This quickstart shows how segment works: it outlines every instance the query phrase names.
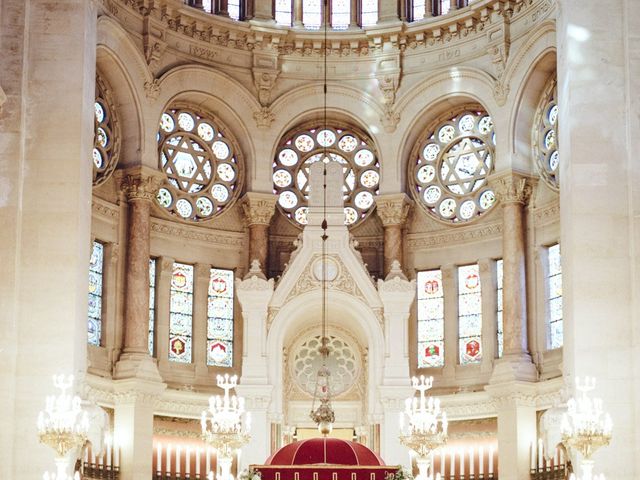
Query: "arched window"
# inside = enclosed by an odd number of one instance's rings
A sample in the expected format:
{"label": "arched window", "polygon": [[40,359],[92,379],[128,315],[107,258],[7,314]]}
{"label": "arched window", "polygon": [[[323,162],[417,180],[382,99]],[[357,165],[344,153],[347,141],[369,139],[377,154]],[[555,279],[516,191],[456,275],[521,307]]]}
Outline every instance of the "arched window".
{"label": "arched window", "polygon": [[162,114],[158,136],[159,160],[159,168],[166,176],[166,181],[158,191],[157,202],[167,211],[181,219],[198,222],[211,219],[235,201],[240,190],[242,178],[242,163],[239,158],[239,149],[218,122],[191,109],[173,109],[167,110]]}
{"label": "arched window", "polygon": [[276,23],[287,26],[291,26],[292,21],[293,5],[292,0],[275,0],[274,5],[274,16]]}
{"label": "arched window", "polygon": [[[344,173],[343,191],[345,218],[345,224],[350,226],[359,223],[374,209],[374,198],[377,194],[380,180],[379,165],[372,140],[364,134],[351,129],[332,126],[326,129],[316,126],[310,128],[297,130],[287,135],[279,145],[273,165],[273,179],[274,191],[278,196],[278,209],[296,225],[303,226],[307,224],[309,185],[309,170],[312,163],[332,160],[342,164]],[[322,156],[325,148],[328,156]]]}
{"label": "arched window", "polygon": [[174,262],[172,272],[170,288],[169,338],[169,360],[174,362],[185,363],[192,363],[192,355],[193,315],[194,273],[193,265]]}
{"label": "arched window", "polygon": [[98,186],[106,181],[114,170],[117,164],[119,156],[120,143],[119,126],[115,115],[107,85],[100,77],[96,77],[96,96],[94,106],[95,117],[94,118],[94,144],[92,153],[93,167],[93,185]]}
{"label": "arched window", "polygon": [[331,5],[331,24],[332,28],[337,29],[347,29],[350,23],[351,5],[351,0],[332,0]]}
{"label": "arched window", "polygon": [[409,175],[413,193],[419,204],[438,220],[454,223],[464,223],[478,217],[491,208],[495,202],[495,195],[492,189],[488,187],[487,179],[494,168],[494,154],[495,136],[491,117],[484,111],[477,110],[463,112],[438,125],[419,145],[413,156],[414,160],[410,165]]}
{"label": "arched window", "polygon": [[360,18],[361,16],[361,23],[360,21],[362,27],[372,26],[376,24],[378,20],[378,0],[362,0],[361,4],[362,8]]}
{"label": "arched window", "polygon": [[89,267],[88,307],[88,343],[97,346],[101,346],[102,336],[102,314],[104,274],[104,244],[97,241],[93,241]]}
{"label": "arched window", "polygon": [[440,269],[423,271],[417,273],[417,300],[418,354],[418,368],[433,367],[440,367],[444,365],[444,293],[442,281],[442,273]]}
{"label": "arched window", "polygon": [[458,269],[458,325],[459,331],[458,335],[459,341],[459,361],[461,365],[480,362],[482,358],[482,314],[481,287],[478,263],[473,265],[461,266]]}
{"label": "arched window", "polygon": [[323,17],[322,13],[323,9],[323,0],[303,0],[302,17],[302,22],[305,28],[310,29],[319,29],[322,25],[323,21]]}
{"label": "arched window", "polygon": [[232,367],[233,363],[234,317],[234,271],[211,268],[208,291],[207,354],[207,364],[213,366]]}
{"label": "arched window", "polygon": [[563,314],[562,285],[562,274],[560,244],[551,245],[547,250],[547,285],[548,307],[548,347],[552,349],[563,347]]}
{"label": "arched window", "polygon": [[148,347],[150,356],[156,356],[155,347],[156,325],[156,270],[157,258],[150,258],[149,261],[149,322]]}
{"label": "arched window", "polygon": [[556,190],[559,188],[559,183],[558,170],[559,164],[558,137],[557,133],[558,127],[557,83],[555,77],[547,84],[536,113],[532,135],[533,156],[535,160],[541,176],[550,187]]}

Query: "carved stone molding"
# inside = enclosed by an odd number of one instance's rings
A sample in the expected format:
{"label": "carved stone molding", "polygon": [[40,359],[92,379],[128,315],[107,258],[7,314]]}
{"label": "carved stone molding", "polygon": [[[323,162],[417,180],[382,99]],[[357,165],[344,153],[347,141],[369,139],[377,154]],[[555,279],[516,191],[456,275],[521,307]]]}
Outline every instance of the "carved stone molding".
{"label": "carved stone molding", "polygon": [[513,171],[508,174],[493,178],[490,182],[495,190],[498,200],[504,203],[518,203],[526,205],[530,199],[535,181],[532,177],[524,176]]}
{"label": "carved stone molding", "polygon": [[94,197],[92,201],[92,211],[96,214],[102,217],[112,220],[116,220],[120,217],[120,212],[118,207],[96,197]]}
{"label": "carved stone molding", "polygon": [[265,106],[258,110],[254,111],[253,116],[256,123],[257,127],[262,129],[269,128],[275,119],[275,115],[269,107]]}
{"label": "carved stone molding", "polygon": [[170,222],[152,218],[151,228],[152,232],[173,237],[179,237],[190,240],[195,240],[214,245],[227,247],[244,248],[245,244],[244,235],[234,232],[223,232],[207,230],[197,227],[184,226]]}
{"label": "carved stone molding", "polygon": [[160,85],[158,80],[154,79],[153,81],[148,81],[144,83],[144,89],[146,97],[150,100],[156,100],[160,93]]}
{"label": "carved stone molding", "polygon": [[465,243],[472,241],[478,241],[485,240],[489,238],[500,238],[503,230],[502,223],[492,223],[490,224],[480,225],[465,229],[458,229],[444,233],[429,233],[413,234],[409,235],[407,242],[407,249],[412,252],[422,250],[426,248]]}
{"label": "carved stone molding", "polygon": [[151,171],[145,167],[136,167],[125,171],[120,170],[116,172],[116,178],[123,193],[128,201],[142,200],[153,201],[162,182],[162,180],[159,175],[155,170]]}
{"label": "carved stone molding", "polygon": [[255,192],[247,192],[242,200],[242,207],[248,225],[250,226],[256,224],[268,226],[275,211],[275,203],[277,198],[275,195],[271,194]]}
{"label": "carved stone molding", "polygon": [[553,203],[542,206],[534,209],[533,214],[534,223],[536,226],[541,225],[545,225],[559,222],[560,218],[560,207],[559,202],[553,202]]}
{"label": "carved stone molding", "polygon": [[376,198],[376,206],[378,215],[381,220],[384,227],[396,225],[404,225],[408,217],[414,202],[404,193],[399,194],[381,195]]}
{"label": "carved stone molding", "polygon": [[7,99],[7,97],[4,91],[0,85],[0,112],[2,111],[2,107],[5,102]]}

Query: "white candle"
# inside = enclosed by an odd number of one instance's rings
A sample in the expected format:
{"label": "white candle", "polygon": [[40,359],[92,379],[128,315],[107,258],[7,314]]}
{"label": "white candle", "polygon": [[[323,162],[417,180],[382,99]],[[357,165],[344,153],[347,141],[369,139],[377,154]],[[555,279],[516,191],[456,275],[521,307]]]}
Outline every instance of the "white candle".
{"label": "white candle", "polygon": [[440,460],[440,472],[443,477],[444,475],[445,457],[445,452],[444,448],[441,449]]}
{"label": "white candle", "polygon": [[107,458],[106,463],[107,465],[111,465],[112,455],[111,444],[110,440],[108,443],[107,441]]}
{"label": "white candle", "polygon": [[489,453],[489,457],[488,474],[491,475],[494,473],[493,470],[493,461],[494,449],[493,444],[490,448]]}
{"label": "white candle", "polygon": [[181,465],[181,447],[179,444],[176,448],[176,472],[177,476],[179,476],[181,469],[180,471]]}
{"label": "white candle", "polygon": [[540,438],[540,440],[538,440],[538,466],[541,471],[543,468],[543,462],[544,458],[543,449],[543,442]]}
{"label": "white candle", "polygon": [[450,453],[450,475],[455,477],[456,466],[455,462],[456,462],[455,454],[455,450],[451,448]]}
{"label": "white candle", "polygon": [[84,461],[85,463],[89,463],[89,448],[87,445],[84,450]]}
{"label": "white candle", "polygon": [[530,459],[531,466],[531,470],[536,470],[536,459],[535,448],[535,444],[532,442],[530,446],[530,451],[531,461]]}
{"label": "white candle", "polygon": [[469,450],[469,460],[470,472],[470,476],[473,476],[474,474],[474,450],[472,446]]}
{"label": "white candle", "polygon": [[564,465],[564,452],[562,448],[559,448],[559,465]]}
{"label": "white candle", "polygon": [[98,458],[99,466],[101,467],[103,466],[104,456],[104,452],[100,452]]}
{"label": "white candle", "polygon": [[209,447],[207,447],[206,454],[206,472],[208,475],[211,471],[211,452]]}
{"label": "white candle", "polygon": [[119,467],[120,453],[120,447],[114,444],[114,467]]}
{"label": "white candle", "polygon": [[158,442],[157,446],[156,455],[156,471],[158,472],[162,472],[162,444]]}
{"label": "white candle", "polygon": [[171,444],[169,444],[166,449],[166,473],[170,474],[171,472],[171,452],[172,448]]}
{"label": "white candle", "polygon": [[480,445],[478,454],[479,462],[479,475],[483,477],[484,471],[484,447]]}
{"label": "white candle", "polygon": [[463,448],[459,450],[460,460],[460,474],[461,478],[464,478],[465,474],[464,455],[464,450]]}
{"label": "white candle", "polygon": [[95,452],[92,445],[91,450],[91,462],[94,466],[96,462],[96,457]]}
{"label": "white candle", "polygon": [[560,448],[556,448],[555,465],[555,466],[557,469],[560,464]]}
{"label": "white candle", "polygon": [[195,468],[196,477],[199,478],[200,472],[200,457],[201,449],[199,448],[197,449],[196,450],[196,470]]}
{"label": "white candle", "polygon": [[190,476],[190,469],[191,455],[191,451],[190,447],[187,447],[186,452],[186,461],[185,474],[188,476]]}

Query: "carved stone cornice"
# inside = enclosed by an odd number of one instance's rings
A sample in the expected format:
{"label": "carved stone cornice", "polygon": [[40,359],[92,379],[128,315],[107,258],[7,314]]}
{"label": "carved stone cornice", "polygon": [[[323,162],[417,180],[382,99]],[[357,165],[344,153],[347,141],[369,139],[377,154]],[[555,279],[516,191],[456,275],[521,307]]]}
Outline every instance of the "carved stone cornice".
{"label": "carved stone cornice", "polygon": [[116,179],[119,185],[121,191],[125,196],[128,201],[142,200],[153,201],[157,194],[159,188],[162,183],[162,179],[157,171],[149,169],[146,167],[136,167],[126,170],[119,170],[115,172]]}
{"label": "carved stone cornice", "polygon": [[7,97],[4,91],[0,85],[0,112],[2,111],[2,107],[5,102],[7,98]]}
{"label": "carved stone cornice", "polygon": [[172,237],[179,237],[191,240],[200,241],[212,245],[227,247],[232,247],[243,248],[245,245],[244,235],[236,232],[204,229],[202,227],[186,225],[181,225],[176,223],[155,218],[152,218],[151,231],[154,233],[166,235]]}
{"label": "carved stone cornice", "polygon": [[491,237],[500,238],[502,234],[502,223],[496,223],[473,225],[466,227],[462,227],[454,231],[450,231],[433,233],[421,233],[408,235],[407,244],[407,248],[409,252],[418,251],[427,248],[466,243],[476,241],[481,241]]}
{"label": "carved stone cornice", "polygon": [[414,202],[404,193],[397,194],[381,195],[376,198],[376,209],[379,217],[384,227],[402,225],[404,225],[408,217]]}
{"label": "carved stone cornice", "polygon": [[242,200],[242,207],[248,225],[269,225],[272,217],[275,211],[275,203],[277,198],[275,195],[271,194],[255,192],[247,192]]}
{"label": "carved stone cornice", "polygon": [[108,219],[112,219],[116,220],[119,218],[120,212],[117,206],[107,202],[94,196],[92,200],[92,210],[95,214]]}
{"label": "carved stone cornice", "polygon": [[494,177],[490,182],[494,189],[497,197],[500,202],[507,203],[519,203],[523,205],[527,204],[531,196],[535,182],[534,178],[514,172],[510,172],[504,175]]}

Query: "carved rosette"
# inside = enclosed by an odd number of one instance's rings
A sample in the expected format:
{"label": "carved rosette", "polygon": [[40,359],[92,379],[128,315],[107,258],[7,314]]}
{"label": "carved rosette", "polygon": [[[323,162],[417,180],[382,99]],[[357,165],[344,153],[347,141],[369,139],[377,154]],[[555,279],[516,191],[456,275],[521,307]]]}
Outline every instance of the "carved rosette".
{"label": "carved rosette", "polygon": [[405,194],[401,194],[385,195],[377,197],[376,202],[378,215],[380,218],[384,227],[396,225],[404,225],[408,217],[414,202]]}
{"label": "carved rosette", "polygon": [[533,191],[533,185],[534,181],[532,178],[513,173],[496,178],[491,182],[499,200],[504,203],[519,203],[523,205],[527,204]]}
{"label": "carved rosette", "polygon": [[141,169],[135,169],[130,171],[118,172],[118,179],[121,191],[129,202],[139,200],[153,201],[157,194],[158,190],[162,183],[162,179],[154,172],[149,174]]}
{"label": "carved rosette", "polygon": [[246,221],[249,226],[256,225],[269,225],[271,219],[275,211],[276,196],[272,194],[268,194],[253,192],[249,192],[243,197],[242,206]]}

